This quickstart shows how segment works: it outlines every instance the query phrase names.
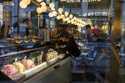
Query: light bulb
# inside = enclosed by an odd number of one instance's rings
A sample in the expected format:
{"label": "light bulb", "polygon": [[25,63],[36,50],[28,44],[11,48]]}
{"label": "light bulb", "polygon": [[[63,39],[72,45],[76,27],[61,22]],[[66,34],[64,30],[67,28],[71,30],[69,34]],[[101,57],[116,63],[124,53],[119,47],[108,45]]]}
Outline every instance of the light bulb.
{"label": "light bulb", "polygon": [[41,8],[42,7],[38,7],[36,10],[36,11],[38,14],[42,13]]}
{"label": "light bulb", "polygon": [[66,18],[69,14],[69,12],[65,12],[65,16]]}
{"label": "light bulb", "polygon": [[47,10],[47,6],[44,6],[40,7],[40,8],[42,12],[46,12]]}
{"label": "light bulb", "polygon": [[76,20],[76,17],[74,17],[74,20]]}
{"label": "light bulb", "polygon": [[53,7],[50,9],[53,11],[57,10]]}
{"label": "light bulb", "polygon": [[53,17],[53,13],[51,11],[49,14],[49,17]]}
{"label": "light bulb", "polygon": [[55,11],[52,12],[54,16],[57,16],[57,12]]}
{"label": "light bulb", "polygon": [[62,15],[60,16],[62,20],[65,16],[63,15]]}
{"label": "light bulb", "polygon": [[29,5],[31,2],[31,0],[25,0],[25,4]]}
{"label": "light bulb", "polygon": [[26,5],[29,5],[31,2],[31,0],[24,0],[20,1],[22,2]]}
{"label": "light bulb", "polygon": [[59,16],[56,17],[59,21],[61,18],[60,14]]}
{"label": "light bulb", "polygon": [[62,22],[66,22],[66,19],[65,18],[61,19],[64,21]]}
{"label": "light bulb", "polygon": [[45,2],[41,2],[40,5],[42,6],[46,6],[46,3]]}
{"label": "light bulb", "polygon": [[102,0],[97,0],[99,2]]}
{"label": "light bulb", "polygon": [[26,4],[21,1],[19,4],[20,7],[22,8],[26,8],[28,6]]}
{"label": "light bulb", "polygon": [[54,3],[50,3],[49,6],[50,8],[54,8],[55,7]]}
{"label": "light bulb", "polygon": [[35,0],[38,2],[44,1],[42,0]]}
{"label": "light bulb", "polygon": [[70,23],[72,21],[69,20],[66,22]]}
{"label": "light bulb", "polygon": [[58,11],[61,15],[63,11],[63,8],[59,8]]}
{"label": "light bulb", "polygon": [[73,15],[71,13],[69,17],[72,19],[73,17]]}

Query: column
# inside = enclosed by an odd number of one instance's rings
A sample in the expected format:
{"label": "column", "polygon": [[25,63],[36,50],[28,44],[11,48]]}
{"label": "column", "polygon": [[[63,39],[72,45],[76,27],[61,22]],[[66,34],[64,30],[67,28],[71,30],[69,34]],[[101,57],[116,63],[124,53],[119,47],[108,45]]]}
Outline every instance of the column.
{"label": "column", "polygon": [[4,29],[4,33],[3,31],[4,34],[4,37],[7,37],[9,32],[9,30],[11,26],[11,4],[10,6],[11,1],[4,1],[3,4],[3,10],[4,8],[3,13],[3,20],[5,25]]}
{"label": "column", "polygon": [[87,15],[88,9],[88,2],[83,2],[85,1],[81,0],[81,4],[82,14],[83,16],[86,12]]}
{"label": "column", "polygon": [[[122,42],[122,46],[124,46],[125,48],[125,0],[122,0],[122,10],[121,23],[121,32],[122,30],[121,34],[122,40],[121,38]],[[124,51],[125,51],[125,50],[124,49]]]}

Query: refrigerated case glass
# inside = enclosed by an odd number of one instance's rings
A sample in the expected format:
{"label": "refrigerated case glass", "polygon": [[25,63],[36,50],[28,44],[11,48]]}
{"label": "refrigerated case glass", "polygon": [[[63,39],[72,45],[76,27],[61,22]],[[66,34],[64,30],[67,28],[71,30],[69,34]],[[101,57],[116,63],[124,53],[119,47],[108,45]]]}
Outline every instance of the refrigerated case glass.
{"label": "refrigerated case glass", "polygon": [[[66,62],[70,60],[67,57],[66,59],[66,55],[59,52],[55,50],[50,48],[46,49],[42,48],[36,48],[34,49],[26,50],[15,52],[11,52],[0,56],[1,65],[0,66],[1,73],[5,74],[4,75],[3,78],[7,78],[9,77],[9,79],[7,80],[3,80],[6,81],[10,80],[12,81],[21,83],[27,81],[27,83],[31,82],[34,81],[39,81],[38,83],[40,83],[39,78],[40,79],[42,79],[41,77],[43,76],[44,76],[42,72],[44,72],[44,70],[49,71],[52,71],[55,67],[55,70],[61,67],[62,69],[63,67],[62,65]],[[36,77],[39,79],[34,80],[33,79],[34,78]],[[0,78],[0,82],[2,82],[1,80],[2,78]],[[52,70],[47,69],[49,68],[52,69]],[[28,61],[30,62],[26,62],[26,60]],[[15,67],[16,69],[16,70],[14,69]],[[23,64],[22,66],[20,65]],[[40,78],[39,75],[41,76]],[[48,73],[50,72],[46,72]],[[30,80],[32,79],[32,81]],[[30,65],[31,64],[33,65]],[[46,74],[45,75],[46,77]]]}

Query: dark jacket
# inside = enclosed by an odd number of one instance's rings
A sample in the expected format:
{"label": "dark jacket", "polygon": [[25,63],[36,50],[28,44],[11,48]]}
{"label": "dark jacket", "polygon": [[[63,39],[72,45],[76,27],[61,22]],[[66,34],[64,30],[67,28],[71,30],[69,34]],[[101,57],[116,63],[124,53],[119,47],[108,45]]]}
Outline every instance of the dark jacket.
{"label": "dark jacket", "polygon": [[71,38],[66,44],[66,49],[69,53],[70,54],[75,57],[78,57],[80,54],[81,53],[78,47],[78,46],[73,38]]}

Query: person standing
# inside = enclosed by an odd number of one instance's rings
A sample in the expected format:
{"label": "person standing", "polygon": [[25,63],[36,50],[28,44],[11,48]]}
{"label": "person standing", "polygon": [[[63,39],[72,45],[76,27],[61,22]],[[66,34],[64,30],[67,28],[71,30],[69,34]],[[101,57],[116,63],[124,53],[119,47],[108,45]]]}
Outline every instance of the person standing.
{"label": "person standing", "polygon": [[[65,47],[66,51],[72,56],[75,57],[79,57],[81,53],[81,52],[76,42],[75,41],[75,40],[72,34],[70,34],[67,32],[63,32],[63,33],[60,37],[61,42],[67,46]],[[64,35],[64,33],[65,33],[65,34]]]}
{"label": "person standing", "polygon": [[86,37],[88,42],[92,42],[93,40],[92,35],[91,26],[89,25],[87,25],[85,26],[86,30]]}

